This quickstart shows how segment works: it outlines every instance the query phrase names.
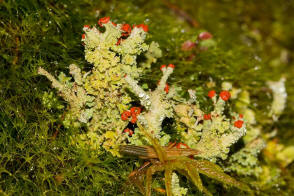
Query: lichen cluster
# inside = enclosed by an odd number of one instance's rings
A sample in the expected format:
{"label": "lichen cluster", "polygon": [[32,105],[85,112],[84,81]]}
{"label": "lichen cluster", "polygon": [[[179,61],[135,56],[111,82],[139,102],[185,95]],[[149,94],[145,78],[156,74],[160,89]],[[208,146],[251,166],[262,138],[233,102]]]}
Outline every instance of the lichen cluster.
{"label": "lichen cluster", "polygon": [[[126,91],[126,84],[123,78],[125,73],[137,79],[149,65],[151,63],[156,61],[156,57],[162,55],[158,46],[154,41],[149,45],[144,42],[148,29],[146,25],[138,25],[131,28],[129,24],[116,24],[110,21],[109,17],[105,17],[98,21],[99,26],[93,26],[85,25],[83,29],[85,33],[82,37],[85,49],[85,59],[94,66],[89,72],[82,71],[78,66],[73,64],[69,66],[69,72],[72,77],[68,77],[62,72],[57,79],[42,68],[39,68],[38,73],[45,76],[52,82],[52,86],[57,89],[60,95],[68,104],[68,109],[64,117],[63,123],[67,128],[72,127],[79,127],[86,126],[88,130],[87,134],[82,134],[73,138],[73,141],[78,143],[82,148],[90,147],[98,150],[103,143],[103,148],[118,156],[116,148],[124,139],[122,132],[123,128],[127,126],[127,122],[121,120],[121,113],[130,107],[131,97]],[[147,62],[141,67],[137,66],[136,58],[140,55],[145,53],[147,56]]]}
{"label": "lichen cluster", "polygon": [[188,129],[187,131],[180,132],[183,137],[183,141],[189,146],[193,148],[198,149],[202,152],[198,156],[204,158],[214,161],[218,158],[226,159],[229,151],[230,146],[238,141],[241,137],[245,135],[246,131],[246,127],[243,121],[242,116],[230,113],[235,120],[231,121],[232,120],[224,115],[225,103],[230,97],[230,93],[227,91],[223,91],[220,93],[220,97],[217,98],[215,91],[210,91],[208,95],[212,100],[212,104],[214,105],[214,110],[207,114],[200,109],[200,105],[197,103],[197,99],[195,100],[195,104],[183,104],[175,106],[175,111],[178,115],[178,121],[184,124]]}
{"label": "lichen cluster", "polygon": [[176,173],[172,173],[172,192],[174,196],[181,196],[186,195],[188,190],[186,189],[188,188],[184,188],[180,186],[179,182],[179,178]]}
{"label": "lichen cluster", "polygon": [[[45,76],[52,82],[52,86],[58,90],[59,94],[68,104],[68,108],[65,113],[63,119],[64,126],[68,128],[75,128],[86,127],[87,133],[72,136],[72,142],[81,148],[93,148],[98,155],[103,149],[119,157],[118,146],[127,143],[138,145],[149,145],[148,141],[136,126],[137,121],[145,127],[150,134],[159,140],[160,145],[164,146],[173,141],[174,135],[178,135],[176,142],[182,143],[180,147],[197,149],[200,153],[193,158],[218,162],[222,160],[227,160],[226,164],[222,165],[225,171],[234,172],[242,176],[257,176],[263,172],[258,160],[258,155],[265,145],[265,141],[261,137],[259,127],[255,126],[255,114],[248,106],[250,102],[250,94],[245,90],[233,88],[229,82],[223,82],[223,90],[218,93],[211,89],[206,97],[212,108],[209,112],[203,109],[194,89],[187,90],[191,99],[185,99],[181,97],[176,86],[169,86],[167,81],[176,66],[172,64],[161,66],[162,77],[159,81],[155,90],[144,90],[138,83],[140,79],[161,54],[158,43],[152,42],[149,46],[145,41],[148,29],[146,25],[134,25],[133,29],[129,24],[116,24],[110,21],[109,17],[103,17],[98,22],[99,26],[93,26],[85,25],[83,29],[85,33],[82,38],[85,49],[85,59],[93,65],[90,71],[82,71],[77,65],[71,64],[68,69],[72,77],[68,77],[62,72],[57,80],[43,68],[39,68],[38,73]],[[273,118],[277,118],[283,110],[285,103],[285,98],[281,104],[276,103],[279,95],[275,94],[272,109]],[[163,130],[163,121],[168,118],[174,120],[175,133],[166,134]],[[229,157],[230,148],[242,138],[246,146]],[[49,106],[56,104],[56,99],[50,94],[44,93],[43,103]],[[185,194],[186,190],[179,187],[176,173],[173,177],[174,190],[179,195]],[[227,104],[232,99],[238,99],[235,106],[239,113],[233,112],[231,107]],[[274,91],[274,85],[282,89],[283,80],[279,83],[268,82]],[[137,57],[144,54],[146,60],[138,64]],[[139,107],[133,107],[132,102],[137,100],[141,103]],[[211,36],[203,38],[204,42],[210,40]],[[285,96],[285,87],[281,93]],[[132,129],[128,128],[131,123]]]}

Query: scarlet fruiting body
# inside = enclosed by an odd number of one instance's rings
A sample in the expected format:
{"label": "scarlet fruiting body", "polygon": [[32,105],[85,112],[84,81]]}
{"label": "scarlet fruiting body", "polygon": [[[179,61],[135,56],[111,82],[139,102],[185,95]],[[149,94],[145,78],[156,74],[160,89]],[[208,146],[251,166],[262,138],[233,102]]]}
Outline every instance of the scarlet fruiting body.
{"label": "scarlet fruiting body", "polygon": [[133,116],[133,114],[136,116],[141,113],[141,108],[139,107],[132,107],[130,110]]}
{"label": "scarlet fruiting body", "polygon": [[169,85],[167,83],[164,89],[164,90],[167,94],[169,91]]}
{"label": "scarlet fruiting body", "polygon": [[167,66],[174,69],[175,67],[175,65],[171,64],[170,64]]}
{"label": "scarlet fruiting body", "polygon": [[134,124],[137,122],[137,116],[133,114],[132,113],[132,118],[130,122]]}
{"label": "scarlet fruiting body", "polygon": [[124,133],[128,133],[129,136],[132,136],[133,132],[131,129],[127,128],[125,130],[124,128]]}
{"label": "scarlet fruiting body", "polygon": [[102,17],[104,18],[100,18],[98,22],[99,25],[102,26],[102,24],[105,24],[109,22],[110,18],[111,17]]}
{"label": "scarlet fruiting body", "polygon": [[82,39],[85,39],[85,34],[82,34]]}
{"label": "scarlet fruiting body", "polygon": [[204,114],[203,118],[204,116],[204,120],[210,120],[211,118],[211,114]]}
{"label": "scarlet fruiting body", "polygon": [[226,101],[229,100],[231,95],[230,94],[228,91],[221,91],[220,96],[222,99],[222,100]]}
{"label": "scarlet fruiting body", "polygon": [[121,119],[125,121],[126,120],[131,116],[131,112],[129,111],[124,111],[121,115]]}
{"label": "scarlet fruiting body", "polygon": [[241,120],[236,121],[234,123],[234,127],[241,128],[242,127],[244,122]]}
{"label": "scarlet fruiting body", "polygon": [[122,39],[120,38],[119,38],[116,44],[117,45],[119,45],[121,43]]}
{"label": "scarlet fruiting body", "polygon": [[161,65],[160,70],[163,71],[163,68],[166,68],[166,65]]}
{"label": "scarlet fruiting body", "polygon": [[120,28],[124,31],[127,32],[131,30],[131,26],[128,24],[122,24],[124,25]]}
{"label": "scarlet fruiting body", "polygon": [[121,28],[121,30],[122,30],[126,33],[122,33],[122,36],[128,36],[131,32],[131,26],[128,24],[123,24]]}
{"label": "scarlet fruiting body", "polygon": [[208,92],[208,97],[213,98],[215,96],[216,92],[213,90],[212,90]]}
{"label": "scarlet fruiting body", "polygon": [[148,25],[142,24],[136,25],[137,28],[141,28],[144,30],[142,31],[148,32]]}
{"label": "scarlet fruiting body", "polygon": [[188,148],[190,147],[186,144],[182,143],[178,143],[176,146],[176,148],[178,148],[179,149],[185,147],[183,148]]}

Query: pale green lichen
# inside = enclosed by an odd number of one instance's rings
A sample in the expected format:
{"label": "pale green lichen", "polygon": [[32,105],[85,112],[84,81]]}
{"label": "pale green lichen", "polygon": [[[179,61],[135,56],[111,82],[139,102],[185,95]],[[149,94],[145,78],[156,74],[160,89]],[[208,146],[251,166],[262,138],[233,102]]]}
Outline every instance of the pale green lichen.
{"label": "pale green lichen", "polygon": [[[118,147],[126,142],[137,145],[147,145],[148,141],[139,129],[135,129],[133,135],[123,131],[129,122],[122,119],[122,113],[130,108],[132,99],[130,95],[129,90],[135,94],[144,108],[137,118],[147,131],[159,140],[160,145],[166,146],[172,137],[162,130],[162,124],[165,118],[171,118],[175,119],[176,129],[180,140],[192,148],[199,150],[197,158],[210,160],[216,162],[218,158],[227,159],[230,147],[246,134],[246,126],[241,117],[227,108],[226,101],[216,95],[211,98],[213,106],[209,119],[204,119],[205,112],[201,108],[194,90],[189,90],[190,99],[186,100],[179,95],[180,87],[173,86],[169,87],[167,81],[174,69],[174,65],[162,66],[161,70],[163,74],[156,89],[152,91],[138,85],[138,80],[142,74],[150,68],[150,64],[156,62],[156,58],[162,55],[157,43],[153,42],[149,45],[145,43],[146,33],[142,28],[134,27],[127,36],[123,35],[122,24],[115,25],[109,21],[102,24],[103,32],[97,27],[84,27],[85,34],[82,39],[85,47],[85,59],[94,66],[90,71],[84,72],[77,66],[73,64],[69,66],[69,72],[72,77],[68,77],[62,72],[57,79],[40,67],[38,73],[45,76],[52,82],[53,87],[57,89],[60,95],[69,105],[63,121],[65,127],[86,127],[88,131],[81,134],[72,136],[72,142],[81,148],[94,149],[98,155],[103,149],[111,153],[115,156],[119,156]],[[228,170],[242,174],[249,169],[251,173],[257,169],[257,147],[253,147],[248,144],[244,149],[232,156]],[[175,195],[186,195],[187,189],[179,187],[179,178],[173,173],[173,190]],[[248,111],[248,104],[249,94],[238,91],[235,96],[241,95],[247,102],[240,102],[240,108],[244,111]],[[227,82],[222,85],[224,91],[233,90],[232,84]],[[145,55],[146,61],[137,64],[137,55]],[[234,126],[235,121],[242,121],[241,126]],[[240,161],[245,155],[246,165]],[[254,123],[251,119],[249,124]]]}
{"label": "pale green lichen", "polygon": [[267,166],[268,165],[263,165],[262,168],[262,172],[258,177],[258,182],[254,185],[256,185],[262,190],[264,190],[269,189],[269,188],[274,186],[277,187],[285,185],[286,182],[281,178],[282,172],[280,168]]}
{"label": "pale green lichen", "polygon": [[64,107],[58,100],[56,96],[55,96],[53,92],[45,92],[42,97],[42,104],[48,109],[63,109]]}
{"label": "pale green lichen", "polygon": [[233,171],[239,175],[246,176],[253,176],[258,177],[262,172],[262,167],[258,159],[258,154],[259,156],[261,150],[265,147],[265,140],[261,136],[261,128],[258,126],[256,126],[255,112],[249,108],[251,103],[250,97],[250,93],[246,90],[238,89],[238,92],[235,97],[236,101],[235,105],[237,110],[243,117],[246,123],[247,129],[246,135],[242,139],[245,145],[246,146],[231,156],[230,157],[225,168],[226,171]]}
{"label": "pale green lichen", "polygon": [[[215,96],[211,98],[214,105],[214,109],[210,114],[212,119],[203,119],[204,113],[200,108],[193,90],[189,90],[190,100],[187,101],[183,100],[177,101],[173,100],[171,94],[175,93],[172,87],[168,94],[164,90],[168,78],[173,71],[173,67],[162,67],[163,75],[157,87],[154,91],[145,92],[130,76],[126,76],[125,79],[129,85],[131,90],[139,97],[141,104],[147,109],[138,116],[140,123],[159,140],[162,145],[166,144],[170,138],[166,136],[164,132],[162,132],[162,122],[166,117],[175,118],[177,123],[183,123],[186,127],[188,131],[181,131],[181,140],[190,147],[198,150],[201,152],[195,156],[215,161],[216,161],[216,158],[226,159],[231,145],[237,142],[241,137],[245,135],[246,131],[245,122],[240,128],[233,125],[235,121],[241,120],[239,116],[233,113],[231,113],[236,119],[233,121],[224,115],[225,102],[222,98]],[[143,144],[144,142],[136,140],[142,138],[137,130],[134,137],[130,140],[132,144]]]}
{"label": "pale green lichen", "polygon": [[159,47],[159,44],[155,42],[151,42],[151,43],[148,50],[145,54],[146,60],[145,62],[140,63],[140,66],[146,69],[150,69],[152,63],[156,63],[158,58],[160,58],[162,56],[162,52]]}
{"label": "pale green lichen", "polygon": [[123,30],[121,24],[116,25],[109,21],[102,24],[103,32],[97,27],[93,27],[85,26],[83,29],[85,33],[82,38],[85,48],[85,59],[93,65],[92,69],[86,73],[82,71],[79,67],[73,64],[69,66],[69,72],[72,77],[68,77],[62,72],[57,79],[42,68],[39,68],[38,73],[47,77],[52,83],[53,88],[57,89],[60,95],[69,105],[68,110],[64,116],[63,124],[67,127],[75,127],[86,126],[89,132],[73,138],[79,146],[83,148],[89,145],[95,149],[100,145],[105,149],[114,155],[118,155],[117,148],[119,144],[124,142],[127,137],[121,131],[126,127],[127,122],[121,120],[121,113],[129,108],[132,100],[126,90],[126,84],[123,78],[125,74],[137,79],[146,67],[137,67],[137,56],[143,53],[151,58],[153,53],[153,60],[147,59],[147,63],[151,63],[156,61],[156,57],[161,53],[157,43],[153,43],[151,48],[144,42],[147,34],[142,28],[134,27],[128,36],[122,37]]}
{"label": "pale green lichen", "polygon": [[236,108],[239,113],[244,115],[244,118],[248,124],[254,124],[256,123],[255,114],[253,110],[249,108],[251,101],[250,97],[250,93],[248,91],[244,90],[239,90],[242,91],[238,94],[238,98],[236,104]]}
{"label": "pale green lichen", "polygon": [[[230,146],[238,141],[246,132],[246,128],[244,124],[239,128],[233,126],[233,122],[224,115],[223,112],[225,105],[225,101],[215,96],[212,99],[214,106],[214,110],[210,114],[210,119],[204,119],[204,112],[200,109],[199,105],[187,104],[182,104],[175,106],[175,111],[177,115],[177,121],[184,124],[188,127],[187,132],[183,131],[181,133],[183,142],[184,142],[190,147],[198,150],[202,153],[196,156],[203,158],[208,159],[212,161],[216,161],[216,158],[226,159],[229,151]],[[235,115],[236,116],[235,120],[239,120],[239,116]],[[199,122],[203,121],[203,123]]]}
{"label": "pale green lichen", "polygon": [[237,100],[235,105],[238,112],[243,115],[247,125],[247,131],[246,135],[242,138],[245,144],[247,144],[251,142],[256,139],[256,138],[261,136],[261,128],[257,126],[255,126],[256,122],[255,116],[255,112],[251,109],[249,108],[251,103],[250,94],[248,91],[239,89],[240,93],[236,97]]}
{"label": "pale green lichen", "polygon": [[168,93],[164,90],[166,86],[166,82],[168,78],[173,72],[173,68],[171,67],[161,69],[163,70],[163,75],[159,83],[157,88],[153,91],[146,92],[139,86],[135,80],[128,75],[125,77],[125,81],[129,84],[131,90],[137,95],[140,100],[141,104],[146,108],[146,111],[141,113],[138,117],[139,122],[144,125],[149,132],[157,138],[159,138],[162,145],[166,145],[169,141],[169,137],[164,135],[166,133],[161,132],[163,120],[167,117],[169,118],[173,117],[173,105],[171,101],[167,98],[169,94],[174,91],[168,92]]}
{"label": "pale green lichen", "polygon": [[229,158],[228,163],[229,166],[225,168],[225,171],[231,171],[235,172],[239,175],[248,176],[252,175],[257,176],[262,172],[262,167],[259,165],[258,156],[261,150],[265,147],[265,143],[263,139],[259,138],[257,138],[249,143],[243,148],[238,152],[235,153]]}
{"label": "pale green lichen", "polygon": [[[75,82],[71,82],[71,78],[70,77],[66,77],[63,73],[60,74],[58,78],[59,80],[56,79],[50,74],[45,70],[43,68],[39,68],[38,73],[45,76],[52,82],[52,86],[58,90],[60,95],[64,100],[68,102],[69,106],[69,110],[67,114],[64,119],[65,123],[64,124],[68,127],[72,126],[75,127],[81,126],[80,125],[77,120],[81,118],[81,114],[86,110],[86,104],[92,101],[93,97],[89,94],[86,91],[82,86],[84,81],[80,80],[79,84]],[[81,74],[80,70],[76,65],[72,64],[71,66],[70,64],[70,73],[74,75],[76,77],[80,77],[81,79]]]}
{"label": "pale green lichen", "polygon": [[281,78],[280,80],[275,82],[273,81],[268,81],[267,83],[268,87],[272,90],[273,96],[273,100],[270,113],[268,114],[274,118],[272,119],[276,121],[281,114],[283,112],[286,105],[287,94],[285,86],[285,82],[286,80],[285,78]]}
{"label": "pale green lichen", "polygon": [[187,194],[188,189],[186,188],[181,187],[179,183],[179,179],[176,173],[172,173],[172,184],[171,182],[172,192],[173,196],[183,196]]}

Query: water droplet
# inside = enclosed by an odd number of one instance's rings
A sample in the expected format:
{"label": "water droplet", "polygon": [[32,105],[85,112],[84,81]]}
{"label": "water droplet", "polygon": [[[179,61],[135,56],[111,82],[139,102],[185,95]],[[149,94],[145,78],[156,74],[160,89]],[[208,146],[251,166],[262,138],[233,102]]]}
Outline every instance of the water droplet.
{"label": "water droplet", "polygon": [[32,171],[34,170],[34,166],[32,165],[29,170]]}

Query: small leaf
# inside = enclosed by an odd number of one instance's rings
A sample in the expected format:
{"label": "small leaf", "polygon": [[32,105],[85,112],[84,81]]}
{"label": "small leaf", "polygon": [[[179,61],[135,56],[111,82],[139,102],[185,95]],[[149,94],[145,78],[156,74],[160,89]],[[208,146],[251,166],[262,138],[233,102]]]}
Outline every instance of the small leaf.
{"label": "small leaf", "polygon": [[226,184],[233,186],[246,191],[251,192],[250,188],[247,185],[236,180],[223,172],[220,167],[213,163],[209,161],[203,160],[199,161],[194,161],[194,164],[195,162],[197,166],[196,166],[200,173],[201,173],[209,177],[219,181]]}

